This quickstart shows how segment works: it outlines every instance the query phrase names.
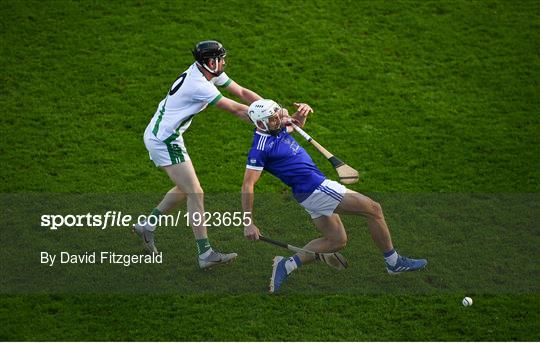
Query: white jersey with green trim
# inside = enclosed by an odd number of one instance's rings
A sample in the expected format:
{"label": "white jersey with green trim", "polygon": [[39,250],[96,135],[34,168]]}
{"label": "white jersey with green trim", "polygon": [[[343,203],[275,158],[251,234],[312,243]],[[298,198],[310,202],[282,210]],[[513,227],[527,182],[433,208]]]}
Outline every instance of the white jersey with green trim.
{"label": "white jersey with green trim", "polygon": [[194,116],[205,109],[210,104],[215,104],[222,96],[216,86],[228,86],[232,80],[223,72],[220,76],[207,80],[194,62],[188,69],[177,78],[170,88],[166,98],[161,101],[156,112],[148,126],[152,131],[156,138],[167,143],[175,139],[184,132],[189,127]]}

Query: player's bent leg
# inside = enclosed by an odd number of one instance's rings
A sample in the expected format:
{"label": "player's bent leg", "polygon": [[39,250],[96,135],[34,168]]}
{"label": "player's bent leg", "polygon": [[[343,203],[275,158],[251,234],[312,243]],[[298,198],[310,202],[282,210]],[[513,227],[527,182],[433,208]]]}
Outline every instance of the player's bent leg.
{"label": "player's bent leg", "polygon": [[204,218],[204,193],[195,172],[192,162],[189,160],[182,163],[163,167],[166,172],[179,189],[185,193],[187,198],[187,210],[190,216],[190,223],[196,239],[198,254],[198,264],[201,269],[209,269],[212,267],[229,263],[235,260],[238,254],[234,253],[225,254],[213,250],[208,239],[206,227],[201,219]]}
{"label": "player's bent leg", "polygon": [[[326,253],[325,257],[317,257],[311,253],[298,252],[293,256],[287,259],[277,261],[276,259],[284,259],[280,256],[276,256],[274,259],[273,271],[270,290],[273,284],[279,286],[291,272],[295,270],[303,264],[313,262],[319,258],[326,263],[330,265],[343,265],[343,262],[337,257],[333,253],[341,249],[346,245],[347,237],[342,223],[338,215],[334,214],[330,216],[324,216],[314,219],[317,228],[323,233],[323,237],[311,240],[303,249],[319,253]],[[283,273],[282,268],[286,268],[286,274],[282,277]]]}
{"label": "player's bent leg", "polygon": [[[206,226],[192,224],[202,224],[200,219],[204,219],[204,195],[192,163],[186,150],[181,135],[175,141],[167,143],[158,140],[148,126],[144,136],[144,141],[151,158],[155,164],[163,169],[176,186],[170,190],[159,205],[152,211],[152,215],[158,216],[169,211],[187,198],[187,208],[190,215],[190,223],[195,236],[198,253],[199,265],[203,269],[233,261],[237,254],[222,254],[214,251],[208,241]],[[133,231],[141,237],[147,249],[156,248],[153,244],[153,228],[146,224],[142,227],[134,226]],[[196,213],[199,220],[193,220]]]}
{"label": "player's bent leg", "polygon": [[372,238],[378,247],[383,253],[392,250],[393,246],[390,233],[384,218],[383,212],[380,204],[374,201],[368,197],[351,190],[347,190],[342,200],[335,210],[336,213],[345,214],[352,214],[361,215],[367,218],[368,227],[369,227]]}
{"label": "player's bent leg", "polygon": [[323,253],[329,253],[336,252],[344,248],[347,242],[347,234],[338,214],[333,214],[330,216],[322,216],[312,219],[317,228],[323,235],[323,237],[315,239],[308,243],[303,249]]}
{"label": "player's bent leg", "polygon": [[[347,242],[347,235],[338,214],[333,214],[330,216],[323,216],[313,219],[316,226],[324,236],[313,240],[303,247],[304,249],[315,252],[322,253],[332,253],[344,248]],[[291,273],[303,264],[312,262],[317,258],[312,254],[300,252],[289,258],[278,256],[274,257],[273,262],[273,266],[269,289],[270,293],[276,293],[281,287]],[[336,263],[340,263],[338,260]]]}
{"label": "player's bent leg", "polygon": [[412,259],[398,254],[394,249],[390,233],[384,217],[381,205],[368,197],[351,190],[347,190],[342,200],[335,210],[336,213],[361,215],[367,218],[368,226],[373,240],[383,254],[384,255],[386,267],[389,274],[398,274],[402,272],[418,270],[424,268],[427,264],[427,260],[423,259]]}
{"label": "player's bent leg", "polygon": [[[304,248],[306,250],[319,253],[333,253],[343,248],[346,244],[347,240],[347,236],[341,220],[337,214],[333,214],[329,216],[321,216],[314,219],[315,225],[323,235],[323,237],[315,239],[309,242]],[[269,292],[274,293],[278,292],[282,285],[291,273],[303,264],[313,262],[316,258],[313,254],[299,252],[288,258],[281,256],[275,256],[273,260],[272,273],[270,280]],[[338,260],[336,263],[340,263]]]}
{"label": "player's bent leg", "polygon": [[[344,248],[347,242],[347,236],[343,225],[337,213],[330,216],[323,216],[313,219],[317,228],[324,236],[311,241],[303,247],[306,250],[319,253],[331,253],[336,252]],[[298,257],[300,264],[310,263],[316,260],[316,256],[309,253],[298,252],[294,255]],[[295,266],[290,270],[289,268],[289,273],[297,267]]]}
{"label": "player's bent leg", "polygon": [[[174,144],[167,144],[157,139],[153,133],[151,126],[148,126],[144,134],[144,142],[152,161],[159,167],[176,163],[179,161],[190,160],[188,156],[180,136]],[[158,219],[161,215],[169,212],[183,201],[186,197],[185,193],[178,187],[173,187],[164,197],[158,206],[153,209],[149,217],[153,216]],[[144,248],[150,252],[157,252],[154,242],[154,231],[159,223],[159,220],[155,222],[148,217],[149,221],[138,223],[133,226],[132,231],[142,239]]]}

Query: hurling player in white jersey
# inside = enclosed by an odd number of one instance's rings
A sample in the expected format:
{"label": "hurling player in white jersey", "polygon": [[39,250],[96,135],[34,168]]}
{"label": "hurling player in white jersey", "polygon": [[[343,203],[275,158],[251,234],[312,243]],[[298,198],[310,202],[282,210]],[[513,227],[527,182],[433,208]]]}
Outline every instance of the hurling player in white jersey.
{"label": "hurling player in white jersey", "polygon": [[[315,225],[324,236],[313,240],[304,246],[305,250],[321,253],[332,253],[342,249],[347,241],[347,234],[338,214],[352,214],[366,217],[371,236],[383,255],[388,273],[393,274],[422,269],[428,262],[424,259],[416,260],[399,255],[394,249],[389,230],[385,221],[381,206],[370,198],[349,189],[337,182],[327,179],[314,163],[310,156],[295,140],[289,133],[293,130],[290,126],[284,127],[285,118],[280,118],[281,109],[277,103],[271,100],[258,100],[251,104],[249,111],[250,118],[257,127],[248,157],[242,189],[242,201],[243,211],[251,216],[253,212],[254,186],[264,170],[277,177],[291,188],[295,199],[301,204],[310,215]],[[289,258],[278,256],[274,257],[273,269],[269,289],[271,293],[277,292],[290,273],[305,263],[314,262],[315,256],[303,253],[298,253]],[[292,116],[298,126],[303,126],[307,116],[313,110],[301,108]],[[252,240],[259,239],[260,231],[251,219],[251,225],[245,227],[245,236]]]}
{"label": "hurling player in white jersey", "polygon": [[[187,199],[187,209],[191,217],[190,221],[197,245],[199,267],[204,269],[229,262],[236,258],[236,253],[223,254],[213,250],[209,242],[206,227],[202,225],[194,225],[201,221],[195,219],[194,214],[199,214],[199,219],[204,217],[204,197],[202,189],[185,146],[182,135],[190,125],[194,117],[209,105],[214,105],[250,123],[247,113],[248,106],[223,96],[216,86],[222,87],[249,104],[261,98],[258,94],[241,86],[228,77],[224,71],[226,52],[222,44],[216,41],[202,41],[196,45],[193,55],[196,61],[173,82],[166,96],[160,103],[144,134],[144,141],[152,161],[166,172],[175,185],[151,213],[157,217],[170,211]],[[157,252],[154,242],[155,227],[147,223],[143,225],[134,225],[133,230],[142,238],[144,247],[151,253]]]}

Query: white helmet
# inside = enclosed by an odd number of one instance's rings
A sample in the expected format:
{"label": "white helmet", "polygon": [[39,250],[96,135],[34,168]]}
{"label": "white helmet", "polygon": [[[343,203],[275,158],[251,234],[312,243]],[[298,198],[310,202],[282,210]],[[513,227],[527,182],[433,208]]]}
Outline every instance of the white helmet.
{"label": "white helmet", "polygon": [[248,114],[251,120],[256,126],[259,129],[265,132],[270,132],[271,130],[268,126],[269,119],[275,115],[277,115],[281,108],[275,101],[267,99],[263,99],[253,102],[249,107]]}

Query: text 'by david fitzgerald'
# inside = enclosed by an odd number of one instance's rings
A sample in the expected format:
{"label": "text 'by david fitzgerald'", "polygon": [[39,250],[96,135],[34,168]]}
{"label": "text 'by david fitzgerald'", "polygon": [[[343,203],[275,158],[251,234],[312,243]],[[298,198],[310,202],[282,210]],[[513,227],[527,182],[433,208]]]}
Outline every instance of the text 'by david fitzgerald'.
{"label": "text 'by david fitzgerald'", "polygon": [[51,267],[57,264],[116,264],[128,267],[135,264],[162,264],[163,260],[162,252],[155,254],[120,254],[108,251],[94,252],[87,252],[80,254],[75,254],[63,251],[55,254],[42,251],[41,254],[40,262]]}

